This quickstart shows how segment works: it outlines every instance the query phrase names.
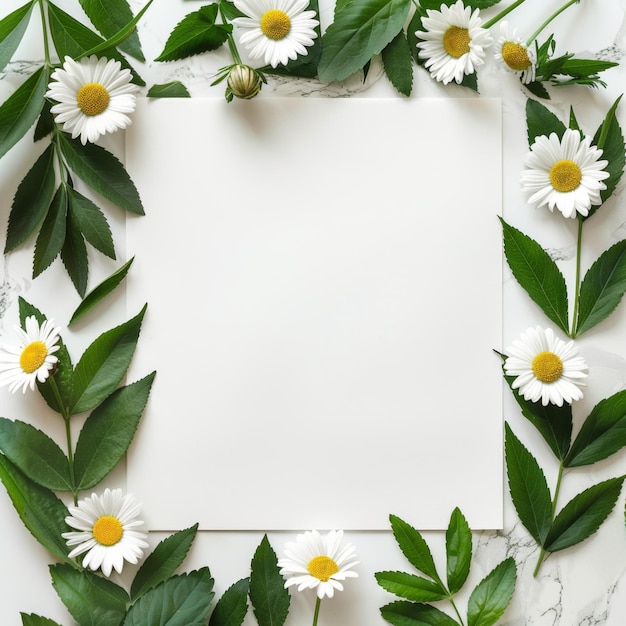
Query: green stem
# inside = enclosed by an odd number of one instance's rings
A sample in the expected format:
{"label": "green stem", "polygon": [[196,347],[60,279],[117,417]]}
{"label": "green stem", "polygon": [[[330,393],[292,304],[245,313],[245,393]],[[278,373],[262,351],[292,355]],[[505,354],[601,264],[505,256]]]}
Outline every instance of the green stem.
{"label": "green stem", "polygon": [[572,5],[581,1],[579,0],[570,0],[567,2],[544,21],[539,27],[529,38],[526,43],[528,47],[538,36],[557,16],[568,8]]}
{"label": "green stem", "polygon": [[526,0],[517,0],[511,4],[511,5],[483,24],[483,26],[486,30],[492,26],[524,2]]}
{"label": "green stem", "polygon": [[[235,64],[240,64],[241,66],[242,62],[232,33],[228,33],[228,40],[227,38],[229,49],[233,57]],[[222,3],[220,0],[219,5],[219,12],[223,23],[228,25],[228,21],[223,10]]]}
{"label": "green stem", "polygon": [[321,604],[321,599],[317,596],[316,603],[314,613],[312,626],[317,626],[318,622],[318,620]]}
{"label": "green stem", "polygon": [[449,600],[458,618],[460,626],[464,626],[463,618],[462,617],[452,597],[453,596],[449,596]]}
{"label": "green stem", "polygon": [[580,294],[581,264],[583,218],[583,217],[579,215],[578,220],[577,246],[576,255],[575,286],[573,314],[571,325],[570,337],[573,338],[576,336],[578,323],[577,322],[578,315]]}
{"label": "green stem", "polygon": [[42,25],[43,40],[44,54],[45,63],[47,66],[51,66],[50,50],[48,38],[48,32],[47,25],[45,17],[44,0],[38,0],[40,10],[40,14]]}

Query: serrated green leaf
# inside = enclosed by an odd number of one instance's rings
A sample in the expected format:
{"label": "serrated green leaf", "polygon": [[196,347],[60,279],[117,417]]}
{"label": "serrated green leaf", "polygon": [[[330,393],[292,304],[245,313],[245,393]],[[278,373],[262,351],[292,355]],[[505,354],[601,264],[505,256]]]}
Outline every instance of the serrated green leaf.
{"label": "serrated green leaf", "polygon": [[452,513],[446,533],[446,548],[447,578],[448,590],[453,594],[461,589],[468,577],[470,568],[472,553],[472,534],[466,519],[461,512],[459,508],[455,508]]}
{"label": "serrated green leaf", "polygon": [[162,52],[154,61],[161,62],[178,60],[217,49],[227,41],[229,35],[232,31],[232,25],[216,23],[218,4],[212,4],[201,7],[198,11],[190,13],[177,24],[171,32]]}
{"label": "serrated green leaf", "polygon": [[413,83],[413,62],[407,39],[402,30],[382,51],[382,59],[385,72],[391,83],[399,93],[406,96],[410,96]]}
{"label": "serrated green leaf", "polygon": [[336,15],[334,22],[329,25],[322,38],[322,51],[318,67],[319,78],[324,82],[342,81],[360,69],[375,55],[380,53],[401,31],[407,18],[411,4],[411,0],[354,0],[344,6]]}
{"label": "serrated green leaf", "polygon": [[85,295],[88,279],[88,259],[86,247],[82,234],[74,216],[71,212],[67,212],[66,237],[61,253],[61,258],[68,274],[70,277],[74,286],[81,297]]}
{"label": "serrated green leaf", "polygon": [[251,564],[250,586],[249,595],[255,617],[259,626],[283,626],[289,612],[290,598],[288,591],[284,586],[284,580],[279,571],[276,555],[265,534],[254,555]]}
{"label": "serrated green leaf", "polygon": [[186,98],[190,97],[190,93],[182,82],[178,81],[174,81],[167,83],[153,85],[148,91],[146,95],[147,97],[160,98],[166,98],[170,97],[177,98]]}
{"label": "serrated green leaf", "polygon": [[0,107],[0,158],[6,154],[29,130],[35,123],[41,112],[44,105],[44,96],[47,89],[49,78],[47,67],[41,67],[28,77]]}
{"label": "serrated green leaf", "polygon": [[248,606],[247,599],[249,587],[249,578],[244,578],[231,585],[223,594],[217,603],[209,621],[209,626],[241,626],[247,613]]}
{"label": "serrated green leaf", "polygon": [[534,81],[523,85],[529,92],[538,97],[543,99],[550,100],[550,94],[542,83],[538,81]]}
{"label": "serrated green leaf", "polygon": [[407,41],[413,61],[419,65],[423,65],[423,60],[419,58],[419,50],[417,46],[418,40],[416,33],[418,30],[422,30],[422,24],[421,20],[424,12],[418,5],[415,10],[407,27],[406,32]]}
{"label": "serrated green leaf", "polygon": [[110,228],[106,219],[99,207],[89,199],[84,196],[72,188],[68,188],[69,209],[72,213],[86,241],[109,258],[116,259],[113,241]]}
{"label": "serrated green leaf", "polygon": [[143,215],[144,213],[140,197],[134,184],[121,162],[113,155],[105,149],[93,143],[82,144],[78,139],[72,139],[64,134],[60,135],[59,145],[69,167],[77,176],[98,193],[118,206],[132,213]]}
{"label": "serrated green leaf", "polygon": [[576,335],[585,332],[604,320],[615,310],[621,301],[626,290],[626,240],[622,240],[609,248],[597,259],[587,272],[580,287],[579,308],[576,330]]}
{"label": "serrated green leaf", "polygon": [[568,321],[568,303],[567,288],[565,280],[557,265],[538,243],[520,231],[508,225],[503,219],[499,218],[503,227],[504,251],[507,262],[516,280],[551,321],[567,334],[569,334]]}
{"label": "serrated green leaf", "polygon": [[2,72],[15,53],[26,31],[31,15],[34,3],[29,1],[27,4],[15,10],[0,20],[0,72]]}
{"label": "serrated green leaf", "polygon": [[409,562],[418,570],[437,581],[442,582],[437,573],[435,565],[429,548],[425,541],[419,532],[405,521],[394,515],[390,515],[389,517],[394,536],[402,552]]}
{"label": "serrated green leaf", "polygon": [[[104,37],[109,38],[114,36],[133,20],[133,14],[127,0],[80,0],[80,4],[92,23]],[[137,31],[134,29],[124,41],[119,44],[120,49],[140,61],[145,61]]]}
{"label": "serrated green leaf", "polygon": [[528,142],[530,147],[534,143],[537,137],[542,135],[549,136],[553,131],[561,139],[566,129],[565,124],[560,121],[558,117],[548,110],[545,106],[538,102],[528,98],[526,105],[526,114]]}
{"label": "serrated green leaf", "polygon": [[545,476],[534,457],[515,435],[507,423],[505,427],[505,455],[509,488],[512,500],[521,522],[527,529],[538,544],[542,545],[550,529],[552,514],[552,508],[551,497]]}
{"label": "serrated green leaf", "polygon": [[35,128],[34,135],[34,141],[38,141],[46,137],[52,133],[55,127],[54,115],[51,112],[51,103],[46,99]]}
{"label": "serrated green leaf", "polygon": [[435,607],[427,604],[417,603],[413,603],[406,601],[398,601],[381,607],[381,614],[383,618],[393,626],[459,626],[455,620]]}
{"label": "serrated green leaf", "polygon": [[512,597],[516,581],[516,567],[514,559],[510,557],[504,560],[489,573],[477,586],[473,591],[468,601],[468,626],[493,626],[504,613],[509,604]]}
{"label": "serrated green leaf", "polygon": [[145,593],[130,607],[122,626],[193,626],[205,624],[206,620],[214,594],[213,589],[214,582],[207,567],[189,573],[171,577]]}
{"label": "serrated green leaf", "polygon": [[601,400],[593,409],[583,424],[564,462],[564,467],[577,467],[591,464],[609,457],[626,446],[626,391],[621,391],[608,398]]}
{"label": "serrated green leaf", "polygon": [[177,532],[162,540],[156,547],[152,553],[148,555],[134,577],[131,587],[131,597],[133,601],[148,591],[172,576],[185,559],[197,533],[198,523],[191,527]]}
{"label": "serrated green leaf", "polygon": [[68,459],[56,443],[47,435],[29,424],[0,417],[0,451],[20,470],[30,479],[36,483],[51,490],[62,491],[71,491],[73,483]]}
{"label": "serrated green leaf", "polygon": [[416,602],[431,602],[441,600],[447,597],[447,591],[440,583],[412,574],[395,571],[383,571],[375,573],[375,577],[379,585],[387,591],[395,595],[404,599]]}
{"label": "serrated green leaf", "polygon": [[39,276],[56,258],[60,253],[65,240],[66,230],[68,201],[66,189],[65,185],[60,185],[57,189],[36,241],[33,265],[33,278]]}
{"label": "serrated green leaf", "polygon": [[68,510],[52,491],[33,482],[11,463],[6,456],[0,454],[0,477],[15,508],[24,525],[37,541],[54,556],[61,561],[68,561],[68,549],[61,535],[68,530],[64,520]]}
{"label": "serrated green leaf", "polygon": [[95,306],[117,287],[126,276],[135,257],[133,257],[112,274],[98,285],[86,295],[74,312],[68,324],[70,325],[76,321]]}
{"label": "serrated green leaf", "polygon": [[129,600],[127,593],[123,588],[106,579],[87,570],[79,571],[65,564],[58,564],[49,566],[53,586],[59,597],[75,620],[82,626],[119,626],[126,612],[126,606]]}
{"label": "serrated green leaf", "polygon": [[78,490],[91,489],[107,476],[123,457],[132,441],[148,399],[155,372],[139,381],[116,390],[101,403],[89,416],[82,427],[76,447],[74,462],[75,478]]}
{"label": "serrated green leaf", "polygon": [[623,476],[604,481],[589,488],[575,496],[557,515],[546,538],[544,547],[547,552],[555,552],[572,546],[582,541],[598,530],[613,508],[619,496],[624,478]]}
{"label": "serrated green leaf", "polygon": [[22,621],[22,626],[61,626],[57,623],[50,619],[39,616],[34,614],[30,614],[20,613]]}
{"label": "serrated green leaf", "polygon": [[5,253],[14,250],[31,236],[47,214],[55,192],[56,178],[54,167],[55,157],[53,148],[50,144],[37,159],[17,188],[12,204],[8,225],[5,248]]}
{"label": "serrated green leaf", "polygon": [[85,351],[77,364],[74,372],[70,410],[71,414],[81,413],[92,409],[110,395],[117,386],[125,374],[134,353],[137,343],[142,322],[147,306],[145,305],[137,316],[126,322],[100,335]]}

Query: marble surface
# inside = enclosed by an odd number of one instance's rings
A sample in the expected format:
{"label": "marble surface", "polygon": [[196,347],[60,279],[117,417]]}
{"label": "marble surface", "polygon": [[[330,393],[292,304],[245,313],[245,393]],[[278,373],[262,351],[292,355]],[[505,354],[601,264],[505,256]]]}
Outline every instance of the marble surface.
{"label": "marble surface", "polygon": [[[458,601],[462,611],[471,588],[505,556],[514,556],[519,570],[514,600],[500,623],[509,626],[623,626],[626,622],[626,531],[624,527],[624,493],[600,531],[583,543],[548,558],[537,577],[532,576],[539,551],[515,515],[508,493],[504,493],[504,529],[475,531],[473,571]],[[552,23],[559,50],[618,61],[621,65],[604,73],[608,88],[595,90],[582,87],[550,88],[552,99],[547,105],[564,121],[572,105],[583,128],[592,134],[626,84],[626,0],[582,0]],[[559,216],[529,208],[519,188],[519,176],[527,147],[524,111],[527,94],[513,76],[502,72],[491,58],[478,74],[481,96],[503,98],[504,168],[503,215],[508,222],[544,244],[570,282],[574,274],[575,228]],[[70,620],[50,585],[46,564],[51,559],[24,530],[6,496],[0,496],[0,515],[3,531],[0,540],[3,566],[0,570],[0,624],[19,625],[19,611],[40,613],[67,625]],[[388,532],[350,532],[347,538],[358,546],[360,579],[349,581],[344,592],[323,604],[319,625],[372,626],[384,623],[377,609],[393,599],[376,585],[372,573],[384,569],[410,570]],[[580,339],[580,349],[591,368],[585,398],[574,407],[575,427],[598,401],[626,387],[626,307],[623,303],[610,318]],[[201,533],[186,565],[189,569],[209,564],[215,580],[218,595],[234,581],[248,574],[249,559],[262,537],[262,532]],[[14,322],[18,294],[72,309],[78,302],[68,283],[63,286],[65,296],[29,278],[30,249],[8,256],[0,266],[0,333],[9,331]],[[320,97],[397,97],[375,60],[365,82],[358,74],[342,84],[324,85],[314,80],[289,80],[270,77],[260,96],[266,98],[286,95]],[[222,87],[211,87],[213,72],[230,61],[222,51],[177,63],[160,64],[150,61],[138,68],[148,85],[178,79],[186,84],[193,96],[223,97]],[[626,236],[626,210],[623,183],[585,229],[586,266],[601,252]],[[203,3],[171,0],[166,3],[156,2],[140,23],[140,35],[147,60],[158,56],[172,27],[183,17]],[[529,326],[547,323],[541,312],[525,297],[505,266],[503,349]],[[563,480],[561,504],[597,481],[626,473],[625,451],[591,467],[568,471]],[[503,417],[538,459],[553,490],[557,467],[542,441],[505,392]],[[24,141],[2,160],[0,171],[0,218],[5,224],[14,190],[31,161],[33,148]],[[14,60],[0,77],[0,98],[4,100],[32,68],[32,61],[41,58],[36,35],[22,45]],[[530,32],[561,3],[554,0],[529,0],[507,18],[522,32]],[[414,97],[476,97],[460,87],[435,84],[422,69],[415,69]],[[34,399],[18,402],[2,390],[1,413],[9,417],[49,419]],[[314,599],[310,593],[293,594],[288,626],[310,624]],[[444,570],[443,532],[424,532],[440,569]],[[93,284],[112,270],[106,261],[93,257]],[[100,329],[123,316],[123,302],[113,302]],[[69,338],[70,348],[80,353],[90,338],[76,331]],[[294,533],[270,533],[270,541],[278,553]],[[320,0],[322,27],[331,21],[333,2]],[[57,4],[77,16],[81,15],[77,2],[65,0]],[[3,0],[0,16],[20,6],[21,0]],[[123,466],[107,479],[108,484],[124,485]],[[449,180],[454,185],[455,153],[450,145]],[[113,212],[113,230],[123,234],[123,219]],[[54,266],[45,280],[51,283],[63,272]],[[617,111],[623,129],[626,125],[626,104]],[[455,361],[471,365],[471,354]],[[162,535],[154,532],[149,541],[155,545]],[[133,568],[127,568],[122,581],[128,581]],[[133,8],[138,11],[143,2],[132,1]],[[488,18],[497,12],[497,8],[484,12]],[[458,371],[450,371],[451,386]],[[245,625],[256,623],[249,616]],[[114,149],[119,137],[110,142]]]}

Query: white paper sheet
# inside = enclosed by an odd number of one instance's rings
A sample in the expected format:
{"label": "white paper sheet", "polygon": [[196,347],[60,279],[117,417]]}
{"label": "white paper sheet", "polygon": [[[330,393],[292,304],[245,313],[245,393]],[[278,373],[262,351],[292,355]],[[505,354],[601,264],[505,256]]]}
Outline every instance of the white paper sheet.
{"label": "white paper sheet", "polygon": [[128,460],[128,487],[144,504],[144,518],[152,529],[178,529],[198,522],[203,529],[388,529],[390,512],[424,529],[446,527],[452,509],[459,505],[473,528],[501,528],[503,487],[501,376],[499,359],[492,350],[501,344],[501,234],[498,218],[501,200],[501,101],[486,100],[258,98],[246,103],[204,99],[141,101],[127,134],[126,165],[144,200],[147,216],[127,220],[127,251],[136,258],[128,280],[129,315],[149,304],[130,380],[158,370],[150,401]]}

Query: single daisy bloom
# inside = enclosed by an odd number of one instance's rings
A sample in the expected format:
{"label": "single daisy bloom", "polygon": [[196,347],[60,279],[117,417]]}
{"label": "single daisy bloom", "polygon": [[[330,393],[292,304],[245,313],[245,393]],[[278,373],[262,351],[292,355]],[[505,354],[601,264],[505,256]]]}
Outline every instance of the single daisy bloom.
{"label": "single daisy bloom", "polygon": [[265,63],[275,68],[279,64],[286,65],[290,59],[295,60],[298,55],[307,55],[307,46],[312,46],[317,35],[315,29],[319,24],[315,11],[306,10],[310,0],[235,0],[235,5],[246,17],[235,18],[232,23],[242,31],[240,39],[252,58],[257,59],[263,58]]}
{"label": "single daisy bloom", "polygon": [[45,320],[40,326],[35,316],[30,316],[25,319],[25,330],[16,326],[15,330],[19,337],[19,343],[18,347],[5,345],[0,346],[0,386],[9,385],[9,392],[15,392],[21,387],[23,394],[27,388],[34,390],[36,381],[45,382],[59,359],[54,354],[59,348],[59,327],[54,327],[54,320]]}
{"label": "single daisy bloom", "polygon": [[563,402],[570,403],[583,397],[581,387],[585,386],[584,380],[587,376],[588,369],[583,358],[578,355],[578,350],[573,341],[566,342],[556,337],[551,328],[545,329],[539,326],[529,329],[506,350],[507,358],[504,365],[506,375],[516,377],[512,385],[512,389],[519,389],[519,393],[528,401],[537,402],[541,400],[543,407],[550,403],[562,407]]}
{"label": "single daisy bloom", "polygon": [[521,80],[525,84],[529,84],[535,80],[536,63],[536,56],[534,50],[530,49],[522,39],[517,36],[516,28],[509,33],[508,23],[505,21],[500,24],[500,36],[496,44],[494,55],[496,60],[505,71],[513,72],[519,75]]}
{"label": "single daisy bloom", "polygon": [[94,494],[79,501],[77,506],[68,508],[70,515],[64,519],[68,525],[77,530],[61,534],[68,546],[75,546],[69,554],[69,559],[85,553],[82,563],[83,567],[96,571],[100,569],[107,578],[113,569],[121,574],[124,560],[135,565],[143,555],[143,549],[149,547],[145,540],[148,535],[134,529],[144,523],[136,518],[142,508],[131,494],[123,496],[121,489],[111,490],[107,488],[101,496]]}
{"label": "single daisy bloom", "polygon": [[414,33],[421,40],[417,43],[420,58],[426,59],[424,66],[430,71],[431,77],[446,85],[453,80],[457,83],[461,83],[465,75],[474,73],[476,67],[485,64],[486,50],[493,42],[490,32],[482,26],[479,8],[472,13],[471,7],[465,7],[462,1],[458,0],[455,4],[449,6],[442,4],[439,11],[427,9],[427,17],[422,19],[422,26],[427,30]]}
{"label": "single daisy bloom", "polygon": [[97,141],[100,136],[126,127],[132,122],[128,114],[135,111],[137,86],[131,83],[132,75],[129,69],[122,69],[120,62],[92,55],[77,62],[66,56],[63,68],[58,68],[52,73],[46,96],[57,103],[50,107],[57,123],[62,124],[64,131],[71,133],[72,138],[80,137],[82,144]]}
{"label": "single daisy bloom", "polygon": [[608,164],[608,160],[600,160],[603,151],[591,145],[591,138],[587,137],[581,139],[579,132],[568,128],[560,141],[556,133],[551,133],[549,137],[544,135],[536,137],[524,162],[526,168],[521,177],[522,190],[532,193],[527,202],[540,207],[547,205],[551,212],[555,207],[567,218],[574,218],[578,215],[587,216],[592,205],[601,205],[600,192],[607,187],[602,181],[611,175],[604,169]]}
{"label": "single daisy bloom", "polygon": [[343,587],[341,582],[347,578],[355,578],[359,575],[350,569],[359,562],[354,555],[355,547],[349,543],[342,544],[343,536],[343,531],[331,531],[323,538],[318,531],[314,530],[297,535],[296,542],[287,542],[284,553],[285,557],[278,561],[281,575],[288,577],[285,583],[286,588],[294,585],[298,585],[298,591],[317,588],[317,597],[322,600],[325,596],[332,597],[335,589],[342,591]]}

